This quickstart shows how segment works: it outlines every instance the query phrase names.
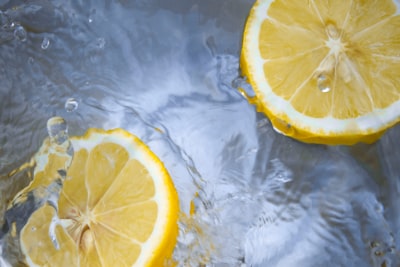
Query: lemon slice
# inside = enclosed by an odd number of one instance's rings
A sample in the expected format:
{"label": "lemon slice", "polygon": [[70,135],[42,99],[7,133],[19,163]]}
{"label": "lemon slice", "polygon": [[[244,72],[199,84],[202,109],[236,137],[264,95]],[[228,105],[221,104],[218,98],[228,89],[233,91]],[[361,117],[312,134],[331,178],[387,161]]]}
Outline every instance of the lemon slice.
{"label": "lemon slice", "polygon": [[245,26],[241,58],[241,69],[254,89],[257,98],[253,100],[259,110],[267,115],[276,129],[284,134],[305,142],[329,144],[353,144],[357,142],[371,143],[377,140],[387,128],[397,123],[400,119],[400,20],[398,3],[391,0],[370,1],[352,0],[321,1],[313,0],[258,0],[252,8]]}
{"label": "lemon slice", "polygon": [[[20,239],[21,249],[29,266],[163,266],[169,259],[175,246],[177,234],[178,198],[171,179],[162,163],[143,142],[121,128],[107,131],[90,129],[85,136],[71,138],[74,154],[58,203],[58,216],[60,221],[55,230],[60,249],[56,249],[49,235],[51,221],[57,211],[47,203],[34,212],[21,232]],[[34,183],[37,177],[43,177],[42,172],[35,173]]]}

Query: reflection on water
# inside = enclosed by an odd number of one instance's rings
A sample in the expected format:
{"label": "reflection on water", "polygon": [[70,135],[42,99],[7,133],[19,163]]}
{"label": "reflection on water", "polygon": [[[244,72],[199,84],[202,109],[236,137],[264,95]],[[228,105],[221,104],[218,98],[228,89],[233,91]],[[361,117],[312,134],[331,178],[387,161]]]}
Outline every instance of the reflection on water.
{"label": "reflection on water", "polygon": [[[119,1],[0,1],[0,172],[1,214],[5,211],[6,203],[30,180],[27,171],[7,179],[7,174],[31,158],[46,136],[46,121],[52,116],[62,116],[68,123],[70,136],[82,134],[90,127],[108,128],[122,127],[141,137],[164,162],[174,179],[181,201],[180,235],[174,256],[182,266],[398,266],[400,239],[399,131],[398,127],[391,130],[377,144],[348,147],[332,147],[302,144],[277,134],[263,115],[257,113],[236,87],[245,83],[239,78],[239,55],[243,25],[253,0],[177,0]],[[190,202],[197,193],[194,215],[189,216]],[[10,251],[7,256],[2,247],[3,257],[15,262]],[[245,94],[252,96],[247,85]]]}

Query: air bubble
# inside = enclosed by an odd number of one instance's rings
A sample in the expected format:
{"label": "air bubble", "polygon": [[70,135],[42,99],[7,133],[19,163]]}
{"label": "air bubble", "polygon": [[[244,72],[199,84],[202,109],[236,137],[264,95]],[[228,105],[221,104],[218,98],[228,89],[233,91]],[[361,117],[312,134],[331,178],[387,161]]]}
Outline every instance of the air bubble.
{"label": "air bubble", "polygon": [[41,47],[44,51],[45,50],[49,47],[50,43],[50,39],[48,37],[44,37],[42,42]]}
{"label": "air bubble", "polygon": [[21,42],[25,42],[27,38],[27,34],[24,28],[20,25],[16,26],[16,27],[14,31],[14,34],[15,38],[21,41]]}
{"label": "air bubble", "polygon": [[73,98],[70,98],[66,100],[65,105],[65,109],[67,112],[71,112],[75,111],[78,107],[78,102],[77,100]]}

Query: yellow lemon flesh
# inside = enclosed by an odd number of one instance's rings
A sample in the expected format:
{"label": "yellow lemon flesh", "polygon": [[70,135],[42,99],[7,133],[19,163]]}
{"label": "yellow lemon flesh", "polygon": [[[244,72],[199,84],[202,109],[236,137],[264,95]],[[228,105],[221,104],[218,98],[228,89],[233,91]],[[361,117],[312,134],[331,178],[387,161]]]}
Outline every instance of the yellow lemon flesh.
{"label": "yellow lemon flesh", "polygon": [[[60,249],[56,249],[49,235],[51,221],[56,212],[54,208],[46,204],[34,212],[21,232],[20,237],[21,249],[29,266],[136,266],[164,266],[172,254],[177,238],[178,197],[170,177],[162,163],[144,143],[134,136],[120,128],[107,131],[91,129],[82,137],[72,137],[71,142],[75,152],[58,201],[58,216],[60,221],[55,230]],[[47,167],[36,174],[32,183],[40,183],[46,176]]]}
{"label": "yellow lemon flesh", "polygon": [[284,134],[305,142],[329,144],[353,144],[359,142],[371,143],[377,140],[387,128],[397,123],[400,119],[400,27],[399,4],[390,0],[338,0],[334,1],[320,0],[259,0],[254,5],[249,15],[244,32],[241,60],[241,69],[256,93],[255,103],[258,109],[267,115],[276,129]]}

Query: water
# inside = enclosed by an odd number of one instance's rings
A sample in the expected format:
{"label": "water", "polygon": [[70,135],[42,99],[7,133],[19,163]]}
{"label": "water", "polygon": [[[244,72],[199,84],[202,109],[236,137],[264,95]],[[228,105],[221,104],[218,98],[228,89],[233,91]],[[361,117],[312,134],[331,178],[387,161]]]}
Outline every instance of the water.
{"label": "water", "polygon": [[78,101],[73,98],[68,98],[65,103],[65,109],[67,112],[71,112],[75,111],[78,107]]}
{"label": "water", "polygon": [[321,74],[317,77],[317,85],[320,91],[324,93],[326,93],[330,91],[331,90],[330,79],[325,76],[327,75]]}
{"label": "water", "polygon": [[[0,213],[4,213],[8,201],[29,182],[29,168],[9,178],[9,173],[30,159],[48,135],[45,125],[50,117],[61,116],[68,123],[68,135],[81,135],[90,127],[108,128],[121,127],[137,135],[147,143],[164,162],[174,180],[181,202],[180,233],[174,255],[180,266],[391,266],[398,266],[400,240],[399,127],[392,128],[377,144],[346,147],[333,147],[302,144],[276,133],[267,119],[245,100],[252,97],[251,90],[240,77],[238,60],[244,23],[253,0],[197,0],[99,1],[35,1],[0,1],[0,129]],[[3,244],[0,259],[1,267],[9,261],[16,267],[19,254]],[[195,214],[189,217],[190,203],[197,191]]]}
{"label": "water", "polygon": [[50,39],[48,37],[44,37],[42,42],[41,47],[44,51],[45,50],[49,47],[50,43]]}

